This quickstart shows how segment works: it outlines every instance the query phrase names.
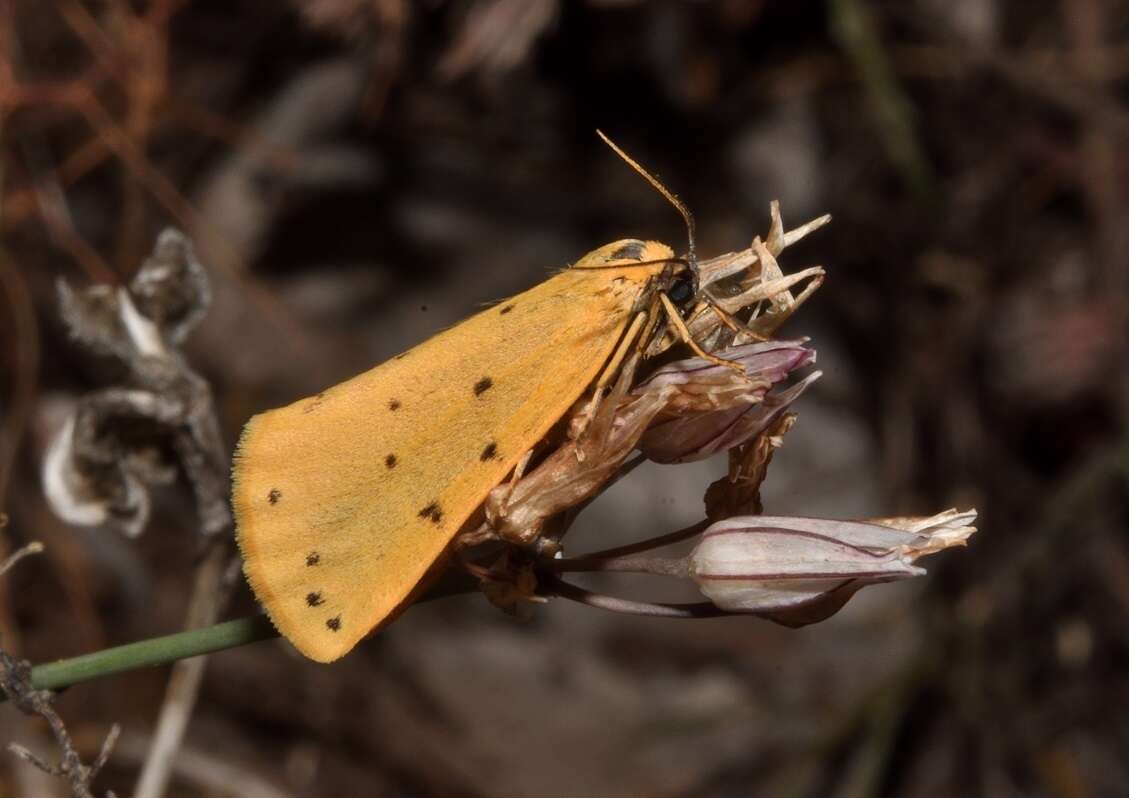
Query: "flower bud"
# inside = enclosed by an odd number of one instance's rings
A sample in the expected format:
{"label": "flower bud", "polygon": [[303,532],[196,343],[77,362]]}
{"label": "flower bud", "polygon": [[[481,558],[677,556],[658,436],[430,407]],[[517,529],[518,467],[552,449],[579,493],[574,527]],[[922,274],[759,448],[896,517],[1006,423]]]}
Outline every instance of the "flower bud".
{"label": "flower bud", "polygon": [[743,516],[710,525],[689,557],[690,573],[702,591],[716,606],[727,611],[755,613],[791,627],[820,621],[837,611],[856,591],[867,585],[922,575],[925,571],[912,563],[919,557],[952,546],[963,545],[976,528],[971,526],[977,512],[949,510],[929,518],[889,519],[877,522],[864,522],[769,516]]}
{"label": "flower bud", "polygon": [[816,351],[805,346],[805,340],[774,341],[737,346],[717,353],[722,358],[741,363],[746,370],[743,376],[726,367],[695,357],[663,366],[632,392],[639,396],[662,390],[670,394],[660,417],[651,425],[639,444],[640,450],[651,460],[661,463],[679,463],[700,460],[744,443],[762,432],[819,376],[818,371],[781,394],[765,396],[768,391],[792,372],[816,361]]}

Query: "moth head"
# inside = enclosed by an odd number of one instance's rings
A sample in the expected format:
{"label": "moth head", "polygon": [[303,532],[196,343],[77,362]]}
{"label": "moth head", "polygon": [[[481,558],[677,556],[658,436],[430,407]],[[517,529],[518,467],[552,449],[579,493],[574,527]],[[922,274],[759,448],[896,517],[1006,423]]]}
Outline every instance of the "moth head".
{"label": "moth head", "polygon": [[650,275],[659,275],[668,273],[671,263],[682,263],[681,259],[675,257],[673,250],[666,245],[659,242],[634,239],[622,239],[602,246],[586,255],[580,260],[573,264],[572,269],[612,270],[634,275],[640,280],[645,280]]}
{"label": "moth head", "polygon": [[699,290],[697,284],[697,273],[688,265],[683,271],[674,273],[670,276],[665,291],[675,306],[681,311],[683,316],[692,308],[698,296]]}
{"label": "moth head", "polygon": [[[685,265],[689,280],[689,294],[686,295],[687,288],[676,279],[666,290],[672,301],[680,308],[686,308],[699,294],[699,267],[696,253],[695,224],[693,215],[684,203],[654,176],[640,165],[601,131],[597,130],[598,136],[623,160],[642,177],[676,209],[683,218],[687,232],[688,247],[686,257],[679,259]],[[677,290],[676,294],[670,292]]]}

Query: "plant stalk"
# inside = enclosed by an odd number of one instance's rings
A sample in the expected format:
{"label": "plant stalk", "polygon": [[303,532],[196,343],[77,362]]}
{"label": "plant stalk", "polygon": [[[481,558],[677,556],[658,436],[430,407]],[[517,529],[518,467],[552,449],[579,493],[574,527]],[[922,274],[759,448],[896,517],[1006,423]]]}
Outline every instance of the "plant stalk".
{"label": "plant stalk", "polygon": [[264,614],[225,622],[206,627],[127,644],[84,655],[33,666],[31,676],[32,685],[38,689],[58,690],[78,683],[142,668],[168,664],[185,658],[206,654],[276,637],[278,633]]}

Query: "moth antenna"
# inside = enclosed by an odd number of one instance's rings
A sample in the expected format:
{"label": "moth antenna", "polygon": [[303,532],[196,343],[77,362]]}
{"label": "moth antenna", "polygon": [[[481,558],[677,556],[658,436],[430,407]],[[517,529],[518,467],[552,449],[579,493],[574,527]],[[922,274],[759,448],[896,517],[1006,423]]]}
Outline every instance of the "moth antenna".
{"label": "moth antenna", "polygon": [[694,217],[684,203],[658,180],[617,145],[601,131],[597,129],[597,135],[623,160],[676,208],[683,218],[687,229],[688,241],[688,251],[687,260],[691,269],[695,286],[695,293],[697,292],[698,264],[696,256],[695,231]]}

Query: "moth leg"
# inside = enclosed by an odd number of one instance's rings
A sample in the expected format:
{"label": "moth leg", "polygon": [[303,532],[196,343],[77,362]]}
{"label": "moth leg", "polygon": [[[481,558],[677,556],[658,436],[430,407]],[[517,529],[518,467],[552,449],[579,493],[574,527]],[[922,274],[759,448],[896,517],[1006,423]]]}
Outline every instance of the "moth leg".
{"label": "moth leg", "polygon": [[534,448],[529,448],[515,466],[514,474],[511,480],[511,485],[516,484],[522,477],[532,458],[534,453]]}
{"label": "moth leg", "polygon": [[717,316],[721,323],[735,333],[750,336],[759,341],[766,341],[770,339],[757,333],[741,320],[726,310],[711,296],[704,294],[703,297],[706,304]]}
{"label": "moth leg", "polygon": [[[603,396],[604,386],[597,385],[593,392],[592,397],[580,418],[575,430],[575,439],[579,440],[582,435],[586,432],[595,418],[598,409]],[[584,459],[584,452],[578,447],[576,451],[577,460],[582,462]]]}
{"label": "moth leg", "polygon": [[731,331],[735,333],[740,333],[746,331],[745,325],[738,319],[726,311],[711,298],[707,295],[703,295],[703,301],[709,309],[713,310],[719,321]]}
{"label": "moth leg", "polygon": [[616,350],[602,372],[596,383],[596,391],[602,391],[612,380],[616,376],[625,358],[638,338],[650,314],[641,310],[633,320],[627,331],[622,338]]}
{"label": "moth leg", "polygon": [[702,349],[693,338],[677,310],[665,292],[658,294],[668,317],[679,336],[691,349],[696,355],[712,363],[732,368],[741,375],[745,374],[744,367],[739,363],[721,358],[711,354]]}
{"label": "moth leg", "polygon": [[617,374],[627,354],[639,339],[640,333],[645,326],[650,314],[641,310],[634,318],[627,331],[621,339],[620,343],[595,383],[592,397],[585,409],[575,435],[576,440],[580,437],[593,421],[606,387]]}
{"label": "moth leg", "polygon": [[521,479],[524,475],[526,469],[534,454],[534,449],[531,448],[524,453],[522,457],[515,466],[513,474],[508,484],[505,497],[502,503],[503,506],[508,505],[514,490]]}

